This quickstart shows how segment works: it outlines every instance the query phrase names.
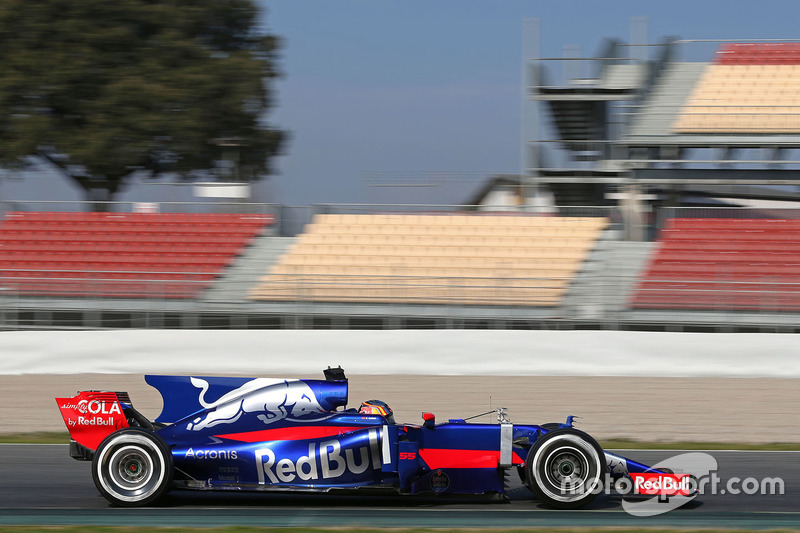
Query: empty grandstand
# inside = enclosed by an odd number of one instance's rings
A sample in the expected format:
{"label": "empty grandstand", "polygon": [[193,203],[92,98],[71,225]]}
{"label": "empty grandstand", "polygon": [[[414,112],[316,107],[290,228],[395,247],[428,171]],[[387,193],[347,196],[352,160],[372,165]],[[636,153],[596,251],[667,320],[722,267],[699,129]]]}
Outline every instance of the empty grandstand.
{"label": "empty grandstand", "polygon": [[434,215],[318,215],[289,251],[270,270],[253,293],[253,299],[264,300],[364,302],[510,306],[553,306],[559,304],[607,223],[605,218],[463,215],[453,214]]}
{"label": "empty grandstand", "polygon": [[714,62],[706,68],[678,116],[673,129],[679,133],[739,133],[758,134],[781,133],[800,134],[800,43],[733,43],[722,45],[716,53]]}
{"label": "empty grandstand", "polygon": [[800,220],[770,219],[741,219],[681,218],[668,220],[660,233],[657,247],[641,277],[632,300],[632,307],[646,309],[688,309],[758,311],[800,311]]}
{"label": "empty grandstand", "polygon": [[263,232],[272,219],[269,215],[124,213],[86,212],[7,212],[0,224],[0,276],[3,280],[3,288],[22,296],[61,296],[107,298],[193,298],[202,293],[255,236]]}

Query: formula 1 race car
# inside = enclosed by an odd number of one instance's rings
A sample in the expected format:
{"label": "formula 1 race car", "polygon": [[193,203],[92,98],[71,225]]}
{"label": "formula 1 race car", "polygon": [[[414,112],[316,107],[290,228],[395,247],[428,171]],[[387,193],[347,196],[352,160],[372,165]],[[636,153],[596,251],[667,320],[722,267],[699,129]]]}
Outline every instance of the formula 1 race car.
{"label": "formula 1 race car", "polygon": [[[70,456],[92,462],[92,477],[100,493],[116,506],[143,506],[155,502],[172,489],[330,492],[339,489],[390,489],[401,494],[504,494],[506,471],[517,469],[524,483],[540,501],[557,509],[585,507],[599,492],[601,484],[627,478],[634,487],[663,487],[652,478],[670,477],[669,495],[686,494],[680,477],[604,451],[592,437],[574,428],[570,416],[564,424],[524,425],[510,423],[502,408],[497,410],[498,424],[468,423],[460,418],[437,425],[433,414],[425,413],[421,425],[395,423],[391,409],[381,401],[367,401],[358,409],[346,409],[349,384],[342,368],[326,369],[324,380],[290,380],[266,378],[206,377],[147,375],[144,379],[161,393],[164,405],[161,413],[153,423],[136,410],[126,392],[84,391],[71,398],[56,398],[71,437]],[[644,489],[639,494],[655,494]]]}

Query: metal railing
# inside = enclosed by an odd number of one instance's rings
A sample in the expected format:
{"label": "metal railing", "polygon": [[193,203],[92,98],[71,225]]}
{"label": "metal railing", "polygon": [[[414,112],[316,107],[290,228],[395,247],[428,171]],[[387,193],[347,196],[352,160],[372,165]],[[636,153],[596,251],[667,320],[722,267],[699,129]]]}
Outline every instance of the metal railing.
{"label": "metal railing", "polygon": [[318,204],[313,207],[313,214],[439,214],[443,215],[456,214],[473,214],[477,216],[499,214],[512,214],[536,216],[593,217],[604,217],[613,220],[617,220],[618,207],[609,206],[549,206],[544,209],[540,206],[530,205],[485,205],[423,204]]}
{"label": "metal railing", "polygon": [[795,220],[800,219],[800,208],[782,207],[773,207],[767,202],[764,207],[662,207],[657,212],[656,229],[661,230],[665,225],[667,220],[675,218],[722,219],[742,220],[747,219],[757,219],[761,220],[776,219],[784,219]]}
{"label": "metal railing", "polygon": [[292,280],[275,280],[265,279],[258,287],[259,295],[253,299],[268,301],[312,302],[357,302],[365,304],[375,303],[498,306],[522,306],[529,307],[558,305],[570,279],[562,276],[538,277],[515,277],[506,272],[479,277],[467,276],[363,275],[338,274],[334,277],[300,273],[292,274]]}
{"label": "metal railing", "polygon": [[148,202],[114,201],[100,202],[76,201],[4,200],[0,202],[0,215],[8,211],[47,211],[70,212],[85,212],[101,210],[115,212],[150,212],[173,213],[234,213],[257,214],[270,214],[277,215],[283,207],[278,204],[264,203],[224,201],[202,202]]}
{"label": "metal railing", "polygon": [[167,271],[163,272],[131,270],[30,269],[8,268],[0,267],[0,288],[6,296],[23,297],[77,297],[87,299],[122,298],[159,299],[196,297],[211,284],[209,272]]}

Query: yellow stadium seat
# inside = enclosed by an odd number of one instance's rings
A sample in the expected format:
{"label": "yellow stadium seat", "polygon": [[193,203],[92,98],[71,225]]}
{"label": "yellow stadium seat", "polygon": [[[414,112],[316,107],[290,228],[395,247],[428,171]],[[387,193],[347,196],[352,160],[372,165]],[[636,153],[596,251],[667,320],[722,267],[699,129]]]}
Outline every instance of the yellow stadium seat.
{"label": "yellow stadium seat", "polygon": [[252,291],[251,297],[260,300],[295,300],[355,302],[480,304],[487,305],[557,305],[589,251],[609,222],[603,217],[544,217],[521,215],[380,215],[318,215],[296,242]]}

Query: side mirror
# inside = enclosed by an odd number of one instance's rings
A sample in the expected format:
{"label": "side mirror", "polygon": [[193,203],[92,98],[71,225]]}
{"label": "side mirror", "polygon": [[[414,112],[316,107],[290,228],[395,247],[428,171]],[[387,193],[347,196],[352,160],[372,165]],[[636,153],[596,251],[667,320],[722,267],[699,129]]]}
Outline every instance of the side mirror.
{"label": "side mirror", "polygon": [[422,414],[422,416],[424,421],[423,423],[423,427],[430,429],[432,429],[435,425],[435,415],[432,413],[426,412]]}

